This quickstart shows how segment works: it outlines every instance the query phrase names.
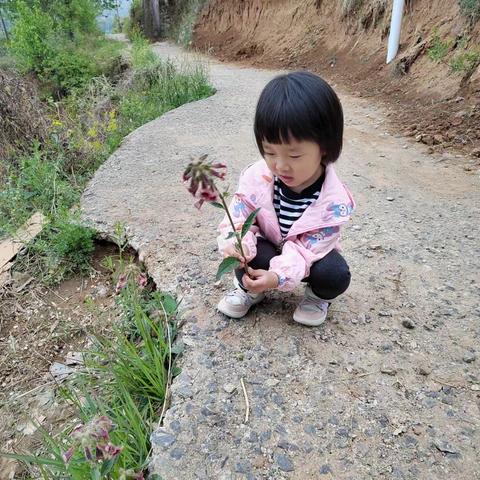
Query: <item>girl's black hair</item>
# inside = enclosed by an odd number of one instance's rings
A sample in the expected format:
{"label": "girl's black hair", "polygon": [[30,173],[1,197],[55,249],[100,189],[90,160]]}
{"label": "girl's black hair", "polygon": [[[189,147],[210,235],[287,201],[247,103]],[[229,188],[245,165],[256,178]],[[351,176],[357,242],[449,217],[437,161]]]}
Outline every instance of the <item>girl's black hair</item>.
{"label": "girl's black hair", "polygon": [[270,81],[261,93],[256,110],[254,125],[254,132],[260,153],[264,155],[262,141],[275,144],[287,143],[292,135],[298,142],[303,140],[316,142],[325,153],[322,159],[323,164],[335,162],[340,155],[343,141],[343,128],[344,124],[342,106],[336,94],[330,85],[320,77],[309,72],[299,71],[278,76]]}

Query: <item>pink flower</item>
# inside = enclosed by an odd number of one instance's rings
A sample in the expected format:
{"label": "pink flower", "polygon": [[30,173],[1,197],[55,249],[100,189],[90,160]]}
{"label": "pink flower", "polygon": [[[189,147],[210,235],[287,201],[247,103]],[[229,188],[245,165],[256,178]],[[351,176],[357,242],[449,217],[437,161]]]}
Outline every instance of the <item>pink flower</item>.
{"label": "pink flower", "polygon": [[109,442],[105,444],[98,444],[96,453],[97,459],[102,460],[109,460],[119,455],[122,450],[122,447],[116,446]]}
{"label": "pink flower", "polygon": [[71,459],[75,450],[75,448],[74,447],[70,447],[63,455],[63,459],[65,463],[68,463]]}
{"label": "pink flower", "polygon": [[137,281],[137,283],[140,288],[144,288],[147,284],[148,283],[148,279],[146,274],[142,272],[142,273],[139,274]]}
{"label": "pink flower", "polygon": [[182,177],[182,179],[188,190],[196,200],[195,205],[199,210],[204,202],[213,202],[218,201],[219,193],[214,182],[214,177],[224,180],[226,175],[226,165],[222,163],[218,163],[212,164],[205,161],[208,155],[202,155],[197,162],[191,162],[187,167]]}
{"label": "pink flower", "polygon": [[115,291],[117,294],[126,286],[127,282],[127,275],[125,274],[121,274],[118,279]]}

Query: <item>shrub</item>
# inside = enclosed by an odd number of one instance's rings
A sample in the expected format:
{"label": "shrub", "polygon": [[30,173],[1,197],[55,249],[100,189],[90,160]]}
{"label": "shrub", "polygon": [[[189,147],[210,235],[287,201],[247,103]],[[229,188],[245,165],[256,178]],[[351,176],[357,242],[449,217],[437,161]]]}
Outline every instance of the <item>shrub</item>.
{"label": "shrub", "polygon": [[465,16],[470,17],[472,22],[476,22],[480,17],[480,0],[459,0],[460,9]]}
{"label": "shrub", "polygon": [[460,54],[451,59],[450,65],[453,71],[460,72],[472,72],[480,63],[480,50],[475,51],[468,51],[464,53]]}
{"label": "shrub", "polygon": [[445,57],[448,53],[453,43],[452,40],[443,41],[441,40],[437,30],[435,28],[431,43],[431,46],[427,50],[427,54],[429,58],[435,61],[439,61]]}
{"label": "shrub", "polygon": [[24,71],[32,71],[38,74],[42,74],[51,59],[55,56],[54,41],[54,23],[51,17],[46,13],[35,3],[31,8],[24,2],[19,2],[17,6],[17,13],[11,36],[10,49],[15,56],[19,67]]}
{"label": "shrub", "polygon": [[36,257],[38,264],[38,268],[41,272],[43,279],[46,283],[57,283],[63,279],[75,273],[85,273],[89,270],[91,256],[94,250],[94,231],[77,223],[75,218],[71,217],[68,213],[63,212],[45,228],[40,237],[35,241],[30,250]]}

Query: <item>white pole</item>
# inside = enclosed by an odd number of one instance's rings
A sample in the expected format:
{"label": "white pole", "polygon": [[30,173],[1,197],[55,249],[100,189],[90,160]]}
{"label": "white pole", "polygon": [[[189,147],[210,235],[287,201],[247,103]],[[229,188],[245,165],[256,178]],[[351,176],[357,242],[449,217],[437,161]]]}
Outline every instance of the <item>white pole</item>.
{"label": "white pole", "polygon": [[387,59],[386,62],[387,64],[391,62],[395,57],[398,51],[399,44],[400,40],[401,26],[404,7],[404,0],[394,0],[392,10],[392,15],[388,45]]}

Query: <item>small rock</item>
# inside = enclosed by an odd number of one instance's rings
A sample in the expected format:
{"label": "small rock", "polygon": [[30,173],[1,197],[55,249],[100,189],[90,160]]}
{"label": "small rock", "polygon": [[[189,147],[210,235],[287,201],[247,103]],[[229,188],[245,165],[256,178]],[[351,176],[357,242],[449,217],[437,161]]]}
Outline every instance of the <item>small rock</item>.
{"label": "small rock", "polygon": [[280,453],[276,453],[278,454],[275,454],[275,461],[277,464],[280,470],[287,472],[294,471],[294,467],[292,462],[291,461],[286,455]]}
{"label": "small rock", "polygon": [[166,448],[172,445],[176,440],[175,436],[167,432],[157,431],[152,434],[151,439],[152,443],[156,445],[161,447]]}
{"label": "small rock", "polygon": [[223,386],[224,391],[229,394],[233,393],[237,388],[236,386],[230,383],[228,383]]}
{"label": "small rock", "polygon": [[465,353],[463,357],[463,361],[466,363],[471,363],[475,361],[476,360],[476,356],[474,352],[469,351]]}
{"label": "small rock", "polygon": [[378,315],[381,317],[392,317],[392,312],[388,311],[384,311],[383,310],[379,311]]}
{"label": "small rock", "polygon": [[394,201],[394,197],[392,197],[388,196],[387,198],[386,196],[386,200],[390,202]]}
{"label": "small rock", "polygon": [[234,468],[236,473],[240,473],[247,474],[249,473],[251,469],[250,462],[246,460],[241,460],[235,463],[235,468]]}
{"label": "small rock", "polygon": [[476,384],[474,384],[471,386],[471,390],[474,391],[480,391],[480,385]]}
{"label": "small rock", "polygon": [[95,290],[94,293],[98,298],[105,298],[108,296],[109,292],[109,290],[107,286],[103,285],[98,285]]}
{"label": "small rock", "polygon": [[272,396],[272,400],[277,406],[281,406],[284,404],[284,400],[282,396],[279,394],[278,393],[274,393]]}
{"label": "small rock", "polygon": [[452,454],[456,454],[459,453],[458,450],[451,446],[447,441],[439,439],[435,439],[433,443],[436,448],[440,451],[444,453]]}
{"label": "small rock", "polygon": [[402,320],[402,324],[405,328],[410,329],[414,329],[416,325],[415,324],[411,319],[407,317]]}
{"label": "small rock", "polygon": [[354,225],[353,224],[352,229],[356,231],[360,231],[362,227],[358,225]]}
{"label": "small rock", "polygon": [[394,368],[386,366],[382,366],[380,370],[381,373],[392,376],[395,376],[397,372],[398,371]]}
{"label": "small rock", "polygon": [[265,385],[270,388],[274,387],[280,383],[278,379],[270,378],[265,382]]}
{"label": "small rock", "polygon": [[185,453],[184,449],[178,447],[173,449],[172,450],[170,453],[170,457],[176,460],[178,460],[183,457],[183,456]]}
{"label": "small rock", "polygon": [[333,473],[331,467],[327,464],[325,464],[321,466],[319,472],[321,475],[325,475]]}

